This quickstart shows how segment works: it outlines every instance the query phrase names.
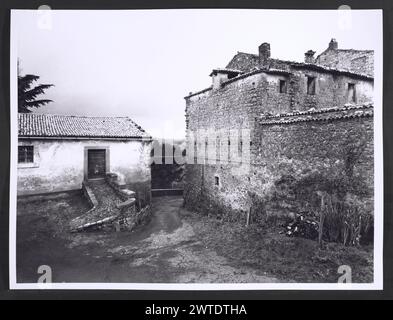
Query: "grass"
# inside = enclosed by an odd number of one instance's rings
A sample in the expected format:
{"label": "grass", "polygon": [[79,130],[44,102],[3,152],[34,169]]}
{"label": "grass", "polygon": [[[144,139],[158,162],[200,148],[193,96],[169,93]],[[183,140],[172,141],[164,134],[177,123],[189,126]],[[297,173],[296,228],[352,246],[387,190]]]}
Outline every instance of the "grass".
{"label": "grass", "polygon": [[282,281],[304,283],[336,283],[339,277],[338,268],[342,265],[349,265],[352,269],[352,282],[357,283],[368,283],[373,281],[373,246],[361,247],[346,247],[337,243],[326,243],[323,249],[319,249],[317,241],[300,238],[290,238],[280,233],[282,227],[262,226],[256,224],[246,227],[234,222],[220,221],[214,218],[195,213],[187,214],[184,218],[190,221],[198,236],[206,246],[211,248],[234,263],[260,269],[261,271],[276,277]]}
{"label": "grass", "polygon": [[[17,234],[17,273],[19,282],[34,282],[38,279],[37,267],[44,264],[53,267],[54,282],[129,282],[156,279],[166,279],[166,273],[175,273],[179,270],[164,270],[160,262],[155,269],[146,264],[131,269],[128,260],[122,260],[106,250],[110,248],[133,245],[138,241],[145,238],[147,230],[150,234],[168,228],[169,232],[177,229],[179,211],[182,216],[193,228],[197,238],[207,247],[215,251],[219,255],[227,258],[229,264],[235,267],[247,266],[260,270],[262,275],[275,277],[284,282],[336,282],[340,275],[336,272],[340,265],[352,266],[353,282],[364,283],[371,282],[373,278],[373,247],[347,247],[334,243],[325,244],[324,250],[320,250],[316,241],[299,238],[289,238],[281,234],[282,228],[254,224],[248,227],[236,222],[222,222],[214,218],[184,210],[178,210],[176,201],[165,210],[173,210],[165,219],[165,225],[159,217],[155,223],[136,233],[93,233],[71,234],[67,232],[68,221],[89,209],[87,202],[82,195],[72,195],[71,197],[25,203],[18,203]],[[158,204],[156,208],[162,213],[162,208]],[[172,248],[171,253],[176,252],[176,248]],[[169,204],[166,198],[164,204]]]}

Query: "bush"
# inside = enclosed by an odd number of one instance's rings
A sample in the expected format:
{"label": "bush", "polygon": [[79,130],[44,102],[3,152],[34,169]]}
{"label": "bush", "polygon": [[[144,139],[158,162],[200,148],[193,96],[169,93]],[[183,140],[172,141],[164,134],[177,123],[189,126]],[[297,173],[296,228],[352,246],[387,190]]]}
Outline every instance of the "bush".
{"label": "bush", "polygon": [[[324,214],[323,233],[323,240],[330,242],[340,242],[346,245],[355,246],[361,244],[367,244],[373,242],[373,218],[371,206],[366,200],[371,197],[365,192],[362,184],[355,181],[344,174],[327,177],[318,172],[313,172],[300,179],[295,179],[293,176],[285,175],[275,182],[273,201],[280,207],[280,204],[290,205],[292,211],[303,216],[307,219],[311,219],[319,222],[322,213]],[[257,202],[259,201],[254,201],[256,207],[264,207]],[[285,208],[278,208],[284,210]]]}
{"label": "bush", "polygon": [[351,196],[347,196],[345,200],[340,200],[326,193],[326,204],[320,211],[324,210],[325,218],[323,229],[323,237],[326,241],[333,242],[340,242],[346,245],[353,246],[357,246],[361,244],[368,244],[373,242],[373,215],[365,210],[362,204]]}

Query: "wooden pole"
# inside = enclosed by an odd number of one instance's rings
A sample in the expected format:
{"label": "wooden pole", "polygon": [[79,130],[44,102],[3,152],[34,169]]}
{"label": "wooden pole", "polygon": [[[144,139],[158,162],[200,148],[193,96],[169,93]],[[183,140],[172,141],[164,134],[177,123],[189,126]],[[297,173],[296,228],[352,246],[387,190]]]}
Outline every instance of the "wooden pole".
{"label": "wooden pole", "polygon": [[250,224],[251,214],[252,207],[250,206],[249,210],[247,211],[247,215],[246,226],[247,228]]}
{"label": "wooden pole", "polygon": [[326,194],[322,193],[321,198],[321,210],[320,214],[319,233],[319,237],[318,241],[320,249],[322,249],[323,239],[323,234],[325,215],[325,195]]}

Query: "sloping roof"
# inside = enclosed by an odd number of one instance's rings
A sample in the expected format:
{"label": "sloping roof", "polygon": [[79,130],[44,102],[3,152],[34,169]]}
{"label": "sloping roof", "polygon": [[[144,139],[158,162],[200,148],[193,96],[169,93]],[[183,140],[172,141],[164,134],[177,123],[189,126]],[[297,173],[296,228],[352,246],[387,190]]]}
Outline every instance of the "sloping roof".
{"label": "sloping roof", "polygon": [[217,73],[232,74],[237,74],[235,75],[242,73],[242,71],[240,70],[235,69],[221,68],[216,68],[214,69],[213,69],[209,76],[216,75]]}
{"label": "sloping roof", "polygon": [[[276,59],[269,59],[274,64],[284,64],[289,67],[285,69],[275,68],[270,67],[268,68],[262,68],[258,65],[255,65],[251,70],[240,73],[238,75],[223,82],[222,85],[225,85],[248,77],[259,73],[274,74],[279,74],[288,75],[292,73],[290,67],[295,68],[305,69],[312,70],[334,74],[338,74],[351,77],[372,81],[374,80],[374,77],[367,74],[357,73],[346,70],[328,67],[323,65],[309,63],[295,62]],[[212,89],[212,85],[206,88],[190,94],[184,97],[186,99],[206,92]]]}
{"label": "sloping roof", "polygon": [[[304,68],[331,73],[341,74],[351,76],[372,80],[374,75],[368,73],[356,72],[353,70],[346,69],[331,65],[332,66],[328,66],[323,64],[315,63],[309,63],[292,61],[273,58],[269,58],[268,63],[270,69],[274,70],[287,69],[291,67]],[[258,55],[247,53],[240,52],[234,56],[232,60],[227,64],[226,68],[229,69],[234,68],[243,71],[243,74],[247,74],[257,69],[261,69],[258,58]],[[350,49],[342,49],[341,52],[350,52],[354,51],[359,52],[374,52],[372,51],[362,51]]]}
{"label": "sloping roof", "polygon": [[259,66],[259,56],[254,54],[242,52],[238,52],[231,60],[227,65],[226,68],[229,69],[233,69],[240,70],[244,72],[248,72],[252,70],[254,68]]}
{"label": "sloping roof", "polygon": [[324,65],[328,67],[340,69],[344,69],[352,72],[366,74],[372,78],[374,74],[374,50],[366,50],[344,49],[329,49],[329,48],[315,58],[315,61],[317,64]]}
{"label": "sloping roof", "polygon": [[30,113],[18,113],[18,131],[19,137],[46,137],[69,138],[146,138],[151,137],[146,132],[131,119],[127,117],[94,117],[80,116],[58,115]]}
{"label": "sloping roof", "polygon": [[327,49],[319,54],[316,58],[317,61],[321,56],[322,56],[329,52],[334,52],[339,54],[344,53],[348,53],[356,55],[368,54],[372,55],[374,54],[374,50],[367,50],[349,49],[331,49],[327,48]]}
{"label": "sloping roof", "polygon": [[278,125],[291,124],[300,122],[323,121],[341,120],[348,119],[356,118],[373,117],[373,104],[366,104],[364,105],[348,105],[340,107],[336,107],[320,109],[312,109],[305,111],[300,111],[288,113],[284,113],[275,115],[263,115],[256,120],[262,125]]}
{"label": "sloping roof", "polygon": [[374,76],[367,73],[363,73],[351,71],[347,69],[342,69],[335,67],[331,67],[319,64],[311,63],[297,63],[295,62],[291,64],[291,66],[299,68],[303,68],[324,72],[335,74],[339,74],[357,78],[359,78],[367,80],[374,80]]}

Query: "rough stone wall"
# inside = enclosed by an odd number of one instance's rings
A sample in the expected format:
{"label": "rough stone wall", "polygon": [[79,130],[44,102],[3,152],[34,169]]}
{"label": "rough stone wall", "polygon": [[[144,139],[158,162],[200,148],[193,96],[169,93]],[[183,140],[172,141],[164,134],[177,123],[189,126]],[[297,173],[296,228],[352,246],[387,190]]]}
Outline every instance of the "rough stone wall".
{"label": "rough stone wall", "polygon": [[33,145],[35,150],[35,163],[30,166],[18,165],[18,195],[24,195],[57,192],[77,189],[81,189],[84,178],[85,163],[84,154],[85,147],[109,147],[109,171],[117,174],[122,182],[126,184],[128,188],[135,191],[143,201],[150,202],[150,183],[151,179],[150,166],[150,143],[139,141],[81,140],[33,140],[19,139],[19,145]]}
{"label": "rough stone wall", "polygon": [[267,126],[262,124],[258,129],[258,134],[256,134],[257,154],[254,164],[260,166],[267,167],[271,172],[281,171],[274,169],[278,166],[283,167],[283,163],[292,169],[292,174],[300,175],[302,171],[306,171],[312,168],[318,169],[322,171],[328,169],[332,171],[328,174],[336,175],[343,172],[346,158],[346,151],[351,145],[355,145],[360,148],[358,156],[361,157],[355,162],[354,173],[354,177],[359,177],[366,182],[369,187],[368,191],[373,191],[373,122],[371,118],[366,119],[345,119],[328,122],[310,122]]}
{"label": "rough stone wall", "polygon": [[260,193],[259,189],[268,192],[261,194],[266,197],[273,196],[268,194],[279,180],[289,176],[298,181],[313,175],[332,181],[341,181],[344,177],[349,184],[349,192],[369,203],[369,212],[373,211],[372,207],[374,166],[373,155],[373,118],[353,118],[319,122],[302,122],[290,124],[268,125],[261,125],[257,126],[256,143],[258,147],[254,161],[254,176],[264,176],[263,180],[257,179],[251,181],[255,192]]}
{"label": "rough stone wall", "polygon": [[[253,203],[250,194],[255,194],[265,200],[272,196],[271,192],[275,189],[275,182],[292,170],[296,180],[304,178],[307,172],[317,172],[328,176],[342,172],[348,145],[353,145],[358,138],[363,143],[360,147],[363,151],[358,156],[362,158],[353,170],[354,185],[363,185],[366,190],[360,197],[371,199],[373,161],[372,156],[372,119],[349,119],[330,122],[272,126],[263,127],[255,120],[262,115],[275,115],[299,111],[318,110],[352,104],[362,105],[373,102],[373,51],[339,50],[330,50],[319,56],[317,62],[326,66],[369,75],[369,77],[329,70],[313,65],[301,64],[275,59],[269,59],[261,66],[258,55],[239,53],[228,63],[227,68],[240,70],[247,73],[226,81],[218,88],[209,88],[186,97],[186,122],[188,131],[194,133],[202,129],[226,133],[229,140],[231,129],[250,129],[251,169],[246,172],[238,167],[239,163],[195,164],[186,164],[184,193],[185,205],[191,208],[214,208],[211,212],[228,211],[235,212],[235,216],[244,214]],[[225,134],[220,136],[216,148],[222,160],[222,149],[227,148]],[[307,94],[307,77],[315,77],[315,94]],[[287,81],[287,93],[279,93],[279,80]],[[355,84],[356,98],[353,102],[349,95],[349,84]],[[204,141],[198,141],[195,148],[199,151],[204,148]],[[189,135],[187,140],[189,151],[194,148]],[[267,135],[265,140],[260,139],[262,135]],[[325,156],[327,163],[322,162]]]}
{"label": "rough stone wall", "polygon": [[[187,172],[185,178],[184,198],[186,207],[190,209],[222,216],[232,216],[236,219],[244,219],[246,213],[250,204],[248,194],[251,175],[248,171],[241,170],[237,165],[225,164],[211,165],[191,164],[187,166]],[[215,180],[217,176],[219,179],[219,185],[216,185]]]}
{"label": "rough stone wall", "polygon": [[196,95],[186,99],[186,114],[190,130],[204,129],[249,128],[252,126],[253,116],[259,112],[261,102],[263,98],[267,83],[263,79],[263,74],[258,74],[227,84],[221,88],[216,90],[211,90],[201,94]]}
{"label": "rough stone wall", "polygon": [[[235,129],[250,129],[251,170],[245,173],[236,162],[211,164],[190,164],[186,166],[184,195],[186,207],[195,208],[202,205],[212,207],[212,212],[229,211],[242,218],[252,204],[249,193],[254,193],[263,198],[270,193],[280,173],[284,174],[286,162],[285,157],[268,157],[269,146],[259,139],[261,133],[259,125],[254,121],[263,114],[274,115],[297,111],[304,111],[312,109],[319,110],[336,106],[342,106],[348,103],[348,83],[356,84],[357,104],[371,103],[373,94],[373,81],[359,78],[305,69],[292,69],[290,75],[260,72],[229,80],[223,84],[221,88],[209,90],[186,98],[186,118],[188,130],[195,133],[202,129],[226,133],[228,139],[232,139],[229,131]],[[358,125],[353,121],[353,131],[344,132],[337,121],[331,125],[322,127],[318,133],[313,126],[305,127],[304,135],[298,137],[291,126],[284,126],[280,135],[284,138],[269,142],[272,148],[282,145],[284,154],[292,149],[286,146],[287,141],[300,142],[292,145],[297,148],[299,157],[304,152],[314,156],[317,148],[327,144],[322,140],[308,146],[310,134],[316,141],[319,133],[321,139],[328,139],[331,134],[337,134],[339,147],[335,149],[329,147],[324,151],[341,150],[347,143],[340,140],[350,134],[356,139],[357,135],[367,135],[360,130],[356,132]],[[316,77],[316,95],[307,94],[307,76]],[[228,148],[225,134],[220,136],[219,146],[215,146],[220,160],[224,154],[223,149]],[[279,93],[279,80],[287,80],[287,93]],[[322,170],[320,164],[307,159],[310,166],[316,166],[313,170]],[[267,164],[260,164],[260,160],[275,163],[277,166],[268,170]],[[204,147],[204,141],[200,139],[196,146],[199,153]],[[371,182],[363,177],[364,185],[373,186]],[[330,171],[323,171],[323,175],[329,172],[338,172],[336,167]],[[372,167],[372,160],[363,162]],[[220,185],[216,185],[216,177],[219,177]],[[193,148],[188,138],[189,150]],[[260,148],[264,148],[265,153],[260,153]],[[313,145],[314,150],[306,150]],[[293,161],[290,155],[288,162]],[[338,123],[338,130],[334,129]]]}
{"label": "rough stone wall", "polygon": [[[361,200],[368,212],[373,213],[373,118],[353,118],[324,121],[297,122],[290,124],[263,125],[258,122],[255,129],[254,139],[251,150],[252,156],[250,171],[240,170],[238,166],[230,164],[226,165],[187,165],[185,180],[185,205],[191,209],[203,212],[217,212],[221,214],[231,215],[245,222],[247,210],[255,205],[250,195],[256,195],[263,206],[262,214],[266,216],[280,215],[284,216],[291,215],[294,211],[305,208],[298,198],[291,192],[290,188],[309,179],[318,180],[305,183],[306,192],[313,194],[328,181],[333,184],[337,181],[342,181],[344,176],[349,184],[348,194],[357,199]],[[352,158],[352,168],[348,168],[348,160]],[[215,177],[219,177],[220,185],[216,185]]]}
{"label": "rough stone wall", "polygon": [[[186,98],[186,119],[189,129],[193,130],[197,129],[252,128],[254,118],[262,113],[270,113],[274,114],[288,112],[296,110],[302,111],[312,108],[320,109],[335,106],[341,106],[349,102],[348,91],[348,82],[356,85],[356,104],[363,104],[373,101],[373,80],[359,78],[306,69],[293,69],[289,75],[276,74],[260,72],[241,78],[228,80],[218,89],[214,89]],[[307,76],[316,77],[316,91],[314,95],[307,94]],[[287,80],[287,93],[279,93],[279,80]]]}
{"label": "rough stone wall", "polygon": [[[306,69],[295,71],[289,76],[289,82],[288,93],[291,97],[291,105],[290,110],[296,110],[303,111],[312,108],[318,109],[327,108],[334,106],[342,106],[348,103],[353,103],[348,96],[348,84],[351,83],[355,85],[356,89],[356,104],[361,104],[368,103],[373,101],[373,81],[369,80],[364,80],[344,75],[336,75],[329,73],[320,72]],[[314,95],[307,94],[307,76],[316,77],[316,86]]]}
{"label": "rough stone wall", "polygon": [[339,69],[343,69],[348,70],[352,72],[366,74],[372,76],[374,75],[374,52],[369,50],[365,51],[359,50],[344,50],[341,49],[337,50],[327,50],[320,55],[316,59],[316,63],[326,66]]}

